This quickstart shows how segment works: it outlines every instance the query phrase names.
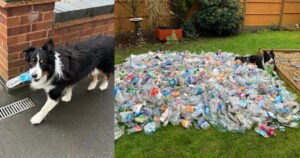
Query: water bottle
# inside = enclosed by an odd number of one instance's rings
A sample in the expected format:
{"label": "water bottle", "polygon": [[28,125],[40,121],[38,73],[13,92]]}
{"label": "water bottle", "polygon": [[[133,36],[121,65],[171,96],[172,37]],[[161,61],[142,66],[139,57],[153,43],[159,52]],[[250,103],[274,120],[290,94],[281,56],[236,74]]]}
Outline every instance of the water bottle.
{"label": "water bottle", "polygon": [[119,88],[115,88],[115,94],[116,92],[115,96],[115,100],[118,102],[122,102],[120,103],[124,102],[124,99],[121,92]]}
{"label": "water bottle", "polygon": [[210,124],[205,120],[201,120],[203,121],[199,121],[198,124],[202,129],[209,129],[210,128]]}
{"label": "water bottle", "polygon": [[153,134],[155,132],[156,128],[155,124],[153,123],[155,122],[149,122],[145,127],[144,125],[144,130],[145,134]]}
{"label": "water bottle", "polygon": [[139,113],[143,105],[144,104],[137,104],[133,106],[132,111],[136,113]]}
{"label": "water bottle", "polygon": [[128,129],[127,130],[127,134],[129,135],[143,130],[142,129],[140,126],[137,125],[132,128]]}
{"label": "water bottle", "polygon": [[114,139],[116,140],[120,138],[124,133],[124,126],[120,127],[117,125],[114,127]]}
{"label": "water bottle", "polygon": [[172,113],[171,109],[169,108],[168,107],[162,115],[161,114],[160,121],[162,122],[166,121],[168,118]]}
{"label": "water bottle", "polygon": [[9,88],[12,88],[24,82],[27,82],[32,80],[32,78],[29,71],[28,71],[24,73],[19,76],[13,78],[6,82],[6,86]]}
{"label": "water bottle", "polygon": [[193,124],[196,130],[200,130],[200,128],[197,122],[198,121],[193,121]]}

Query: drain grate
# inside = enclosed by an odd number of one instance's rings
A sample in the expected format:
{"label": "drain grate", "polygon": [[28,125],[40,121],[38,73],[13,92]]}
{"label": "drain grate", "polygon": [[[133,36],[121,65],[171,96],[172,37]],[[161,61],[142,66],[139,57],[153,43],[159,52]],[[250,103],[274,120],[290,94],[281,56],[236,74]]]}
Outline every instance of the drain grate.
{"label": "drain grate", "polygon": [[23,111],[28,109],[34,106],[34,103],[28,98],[24,98],[26,99],[23,99],[19,101],[13,103],[0,108],[0,120],[1,120],[8,117]]}

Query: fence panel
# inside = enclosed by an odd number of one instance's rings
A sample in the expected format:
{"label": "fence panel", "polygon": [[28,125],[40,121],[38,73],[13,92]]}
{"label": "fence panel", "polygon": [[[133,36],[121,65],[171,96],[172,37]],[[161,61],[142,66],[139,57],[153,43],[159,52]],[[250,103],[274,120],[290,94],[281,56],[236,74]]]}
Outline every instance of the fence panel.
{"label": "fence panel", "polygon": [[[245,27],[258,26],[276,26],[280,25],[280,21],[282,4],[283,0],[247,0],[246,8],[245,21]],[[300,0],[285,0],[283,13],[282,18],[282,25],[296,24],[300,24]],[[116,1],[115,10],[115,28],[116,32],[125,31],[134,31],[134,25],[129,22],[129,20],[132,16],[119,4]],[[149,9],[146,8],[150,6],[146,6],[144,2],[138,9],[139,14],[145,19],[142,23],[143,29],[148,30],[151,28],[149,21]],[[160,20],[160,22],[164,21],[163,25],[169,26],[175,23],[168,10],[164,12],[165,18]],[[190,9],[190,10],[187,14],[187,18],[190,18],[193,14],[199,7],[197,3]],[[240,0],[242,7],[244,7],[244,0]],[[155,25],[160,25],[156,23]]]}

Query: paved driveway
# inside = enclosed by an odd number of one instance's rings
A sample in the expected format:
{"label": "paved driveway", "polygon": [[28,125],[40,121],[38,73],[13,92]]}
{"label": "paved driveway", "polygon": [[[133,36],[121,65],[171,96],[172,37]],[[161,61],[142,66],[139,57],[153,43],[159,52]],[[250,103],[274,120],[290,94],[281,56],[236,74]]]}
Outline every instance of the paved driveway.
{"label": "paved driveway", "polygon": [[27,87],[18,90],[9,94],[2,90],[4,88],[0,86],[0,107],[21,99],[28,97],[34,102],[36,106],[7,118],[0,120],[0,158],[73,158],[98,157],[114,157],[113,115],[113,76],[111,78],[108,90],[104,91],[96,90],[87,92],[88,80],[86,79],[79,83],[73,90],[73,97],[71,102],[67,103],[61,101],[49,114],[46,119],[41,125],[35,126],[31,125],[29,121],[32,116],[41,109],[46,100],[46,94],[42,91],[33,91]]}

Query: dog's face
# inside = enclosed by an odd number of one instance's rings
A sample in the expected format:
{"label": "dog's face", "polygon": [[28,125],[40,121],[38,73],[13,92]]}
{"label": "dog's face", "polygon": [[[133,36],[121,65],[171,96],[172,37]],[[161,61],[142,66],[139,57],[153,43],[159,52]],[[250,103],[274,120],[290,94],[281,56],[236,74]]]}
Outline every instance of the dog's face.
{"label": "dog's face", "polygon": [[25,52],[25,58],[28,63],[29,67],[30,74],[32,77],[34,82],[38,82],[41,78],[47,75],[53,66],[52,65],[52,59],[54,56],[54,47],[52,39],[51,39],[47,42],[46,42],[42,48],[28,47],[22,52]]}
{"label": "dog's face", "polygon": [[265,50],[263,55],[264,59],[264,63],[266,66],[266,67],[270,66],[274,71],[275,67],[275,56],[273,50],[271,50],[270,53],[267,53]]}

